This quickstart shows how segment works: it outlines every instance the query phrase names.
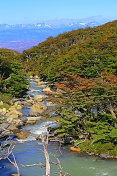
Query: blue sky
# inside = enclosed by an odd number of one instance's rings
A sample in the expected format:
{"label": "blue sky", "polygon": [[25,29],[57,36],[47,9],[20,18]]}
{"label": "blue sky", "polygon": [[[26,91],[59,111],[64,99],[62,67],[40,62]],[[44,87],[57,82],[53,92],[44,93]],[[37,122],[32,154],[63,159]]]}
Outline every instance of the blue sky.
{"label": "blue sky", "polygon": [[107,18],[113,19],[117,19],[117,0],[0,0],[0,23],[18,24],[19,23],[36,23],[43,20],[47,20],[65,18],[79,19],[88,17],[92,16],[96,16],[100,15]]}

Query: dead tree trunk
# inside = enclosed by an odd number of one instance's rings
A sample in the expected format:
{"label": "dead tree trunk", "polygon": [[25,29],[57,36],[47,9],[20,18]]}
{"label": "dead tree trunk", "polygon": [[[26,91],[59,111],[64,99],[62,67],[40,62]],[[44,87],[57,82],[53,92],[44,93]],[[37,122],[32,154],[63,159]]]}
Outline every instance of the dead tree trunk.
{"label": "dead tree trunk", "polygon": [[41,137],[42,142],[44,150],[44,153],[46,162],[45,166],[46,164],[46,176],[50,176],[50,164],[49,160],[48,147],[48,135],[46,134],[42,134]]}

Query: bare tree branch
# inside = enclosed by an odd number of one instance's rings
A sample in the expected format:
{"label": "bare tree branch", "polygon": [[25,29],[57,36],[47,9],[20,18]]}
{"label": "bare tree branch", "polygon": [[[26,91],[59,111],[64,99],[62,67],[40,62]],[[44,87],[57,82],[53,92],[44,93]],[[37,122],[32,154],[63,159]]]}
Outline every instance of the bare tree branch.
{"label": "bare tree branch", "polygon": [[48,134],[46,133],[47,134],[43,133],[40,135],[41,141],[42,139],[42,144],[44,149],[44,153],[46,162],[46,176],[50,176],[50,164],[48,150]]}

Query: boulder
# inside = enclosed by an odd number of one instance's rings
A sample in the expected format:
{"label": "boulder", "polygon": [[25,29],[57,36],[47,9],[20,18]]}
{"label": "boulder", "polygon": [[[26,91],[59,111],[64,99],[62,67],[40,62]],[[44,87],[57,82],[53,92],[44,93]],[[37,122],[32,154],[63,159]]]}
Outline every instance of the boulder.
{"label": "boulder", "polygon": [[47,82],[39,81],[37,82],[38,86],[45,85],[46,83]]}
{"label": "boulder", "polygon": [[34,77],[31,75],[28,77],[31,79]]}
{"label": "boulder", "polygon": [[17,109],[16,108],[15,106],[11,106],[8,110],[8,112],[11,112]]}
{"label": "boulder", "polygon": [[4,123],[0,124],[0,131],[5,130],[3,129],[8,129],[9,125],[10,124],[6,122],[2,122]]}
{"label": "boulder", "polygon": [[39,117],[27,117],[26,125],[27,124],[34,124],[42,118],[38,116]]}
{"label": "boulder", "polygon": [[30,121],[37,121],[41,119],[41,117],[39,116],[37,117],[27,117],[27,120]]}
{"label": "boulder", "polygon": [[21,104],[23,104],[19,101],[18,101],[16,102],[15,102],[13,106],[10,108],[16,108],[14,109],[20,110],[22,108]]}
{"label": "boulder", "polygon": [[12,125],[10,125],[8,129],[14,133],[18,133],[19,131],[19,130],[16,126]]}
{"label": "boulder", "polygon": [[117,155],[115,156],[114,156],[111,158],[117,159]]}
{"label": "boulder", "polygon": [[9,136],[11,133],[9,130],[4,130],[6,131],[2,131],[2,135],[0,135],[0,140],[6,140]]}
{"label": "boulder", "polygon": [[3,106],[3,101],[0,101],[0,106]]}
{"label": "boulder", "polygon": [[52,93],[51,88],[50,90],[50,86],[49,88],[48,86],[44,88],[43,91],[44,92],[48,92]]}
{"label": "boulder", "polygon": [[5,115],[12,119],[17,118],[22,116],[22,113],[13,108],[12,110],[10,109],[8,113]]}
{"label": "boulder", "polygon": [[43,101],[41,104],[41,102],[39,103],[33,104],[30,108],[30,115],[33,116],[38,116],[36,115],[41,114],[48,108],[44,105]]}
{"label": "boulder", "polygon": [[17,118],[18,118],[18,114],[11,114],[9,117],[12,119]]}
{"label": "boulder", "polygon": [[37,116],[39,114],[39,110],[40,106],[37,104],[35,104],[31,106],[30,109],[30,115],[33,116]]}
{"label": "boulder", "polygon": [[36,95],[34,98],[34,102],[36,102],[41,101],[39,102],[43,101],[43,96],[41,95]]}
{"label": "boulder", "polygon": [[35,82],[38,83],[41,81],[38,79],[34,79]]}
{"label": "boulder", "polygon": [[20,102],[16,101],[13,106],[18,107],[16,106],[20,104],[18,103]]}
{"label": "boulder", "polygon": [[37,74],[36,76],[35,74],[34,79],[38,79],[39,78]]}
{"label": "boulder", "polygon": [[50,89],[51,88],[47,86],[47,87],[44,88],[43,91],[46,95],[54,94],[54,92]]}
{"label": "boulder", "polygon": [[51,102],[47,102],[47,106],[51,106],[52,107],[56,106],[56,104],[50,101]]}
{"label": "boulder", "polygon": [[21,110],[22,108],[22,106],[21,105],[17,105],[16,108],[17,110]]}
{"label": "boulder", "polygon": [[23,122],[19,119],[13,119],[9,118],[8,117],[7,122],[9,125],[7,129],[15,133],[17,133],[19,131],[18,127],[23,125]]}
{"label": "boulder", "polygon": [[20,139],[26,139],[26,138],[29,134],[29,132],[27,131],[21,131],[23,132],[16,133],[16,136]]}
{"label": "boulder", "polygon": [[6,108],[3,108],[2,110],[2,114],[5,115],[7,111]]}
{"label": "boulder", "polygon": [[15,126],[21,126],[25,123],[21,120],[19,119],[13,119],[12,122],[13,122]]}
{"label": "boulder", "polygon": [[39,112],[40,108],[39,104],[35,104],[31,106],[30,111],[30,115],[33,116],[37,116],[38,115],[40,111]]}
{"label": "boulder", "polygon": [[98,155],[101,157],[99,158],[106,159],[111,158],[113,157],[109,154],[106,153]]}

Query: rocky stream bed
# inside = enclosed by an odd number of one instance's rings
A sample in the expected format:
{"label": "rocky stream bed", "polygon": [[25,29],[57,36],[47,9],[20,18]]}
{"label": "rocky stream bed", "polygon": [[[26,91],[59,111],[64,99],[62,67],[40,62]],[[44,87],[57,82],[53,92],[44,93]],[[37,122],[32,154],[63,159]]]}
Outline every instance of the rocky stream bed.
{"label": "rocky stream bed", "polygon": [[[9,145],[14,144],[15,146],[13,149],[14,156],[15,156],[19,167],[21,176],[38,176],[38,175],[42,176],[44,173],[44,168],[36,167],[37,166],[25,168],[21,165],[36,163],[40,161],[44,163],[44,158],[42,150],[42,146],[41,142],[37,142],[36,138],[43,132],[47,132],[49,126],[53,128],[56,126],[56,122],[52,120],[48,120],[44,121],[42,120],[43,116],[43,113],[47,111],[51,112],[56,105],[56,104],[49,100],[48,96],[51,95],[57,96],[61,92],[57,91],[53,91],[45,84],[47,83],[41,82],[38,77],[34,79],[30,78],[30,88],[27,97],[23,99],[17,100],[15,99],[11,106],[9,110],[3,109],[0,111],[1,117],[0,125],[1,141],[1,148],[0,157],[5,158],[0,161],[0,176],[10,176],[16,173],[16,168],[10,163],[6,157],[7,153],[6,152]],[[116,164],[117,160],[102,160],[98,158],[93,156],[83,155],[79,153],[74,153],[69,151],[69,146],[65,147],[61,147],[61,151],[59,151],[59,143],[55,142],[49,142],[49,148],[50,158],[53,162],[53,156],[50,155],[53,153],[59,158],[65,171],[73,176],[84,176],[88,175],[93,176],[116,176],[117,170]],[[57,171],[57,167],[52,167],[52,176],[54,176],[55,171]]]}

